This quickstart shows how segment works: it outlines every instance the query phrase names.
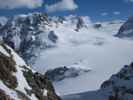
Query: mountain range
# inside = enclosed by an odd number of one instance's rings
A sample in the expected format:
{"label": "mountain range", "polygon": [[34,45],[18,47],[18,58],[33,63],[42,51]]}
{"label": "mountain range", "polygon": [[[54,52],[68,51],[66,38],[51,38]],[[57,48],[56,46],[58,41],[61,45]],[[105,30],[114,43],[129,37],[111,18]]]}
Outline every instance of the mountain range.
{"label": "mountain range", "polygon": [[[1,65],[0,70],[0,99],[5,100],[61,100],[59,99],[66,100],[132,100],[133,96],[132,82],[133,66],[132,62],[133,56],[133,43],[132,39],[133,33],[133,17],[130,17],[127,21],[119,20],[110,21],[102,22],[92,22],[88,16],[76,16],[72,15],[63,17],[49,16],[45,13],[31,13],[26,15],[18,15],[9,18],[5,17],[0,17],[0,61]],[[121,66],[132,63],[123,67]],[[51,80],[54,84],[52,86]]]}

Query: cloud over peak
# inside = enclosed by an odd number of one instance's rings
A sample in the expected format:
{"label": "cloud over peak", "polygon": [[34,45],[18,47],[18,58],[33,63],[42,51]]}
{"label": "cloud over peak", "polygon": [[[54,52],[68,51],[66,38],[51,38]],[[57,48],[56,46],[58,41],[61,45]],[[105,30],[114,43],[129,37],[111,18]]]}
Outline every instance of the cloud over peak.
{"label": "cloud over peak", "polygon": [[126,0],[124,1],[129,2],[133,3],[133,0]]}
{"label": "cloud over peak", "polygon": [[109,14],[107,12],[103,12],[102,14],[101,12],[101,16],[107,16]]}
{"label": "cloud over peak", "polygon": [[46,10],[49,12],[64,11],[71,10],[69,11],[74,10],[79,7],[78,6],[74,1],[75,0],[63,0],[61,1],[51,5],[46,5]]}
{"label": "cloud over peak", "polygon": [[113,12],[114,15],[120,15],[120,12],[118,11]]}
{"label": "cloud over peak", "polygon": [[36,8],[42,6],[43,2],[43,0],[0,0],[0,9],[11,9],[24,7],[32,9],[32,8]]}

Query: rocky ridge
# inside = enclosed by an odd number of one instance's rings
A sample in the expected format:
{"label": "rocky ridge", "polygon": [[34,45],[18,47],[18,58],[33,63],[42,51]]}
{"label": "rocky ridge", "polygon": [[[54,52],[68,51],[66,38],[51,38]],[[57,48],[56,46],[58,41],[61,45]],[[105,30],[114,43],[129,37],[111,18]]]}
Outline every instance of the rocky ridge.
{"label": "rocky ridge", "polygon": [[60,99],[56,94],[54,88],[52,84],[46,76],[38,73],[33,70],[28,66],[26,64],[12,49],[3,43],[1,43],[0,46],[0,100],[60,100]]}

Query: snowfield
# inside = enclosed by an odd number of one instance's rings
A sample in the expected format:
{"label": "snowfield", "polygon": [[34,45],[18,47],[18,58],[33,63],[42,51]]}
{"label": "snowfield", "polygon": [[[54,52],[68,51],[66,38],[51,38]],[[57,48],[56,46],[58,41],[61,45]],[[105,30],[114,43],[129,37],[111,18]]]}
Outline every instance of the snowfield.
{"label": "snowfield", "polygon": [[[1,29],[1,36],[6,38],[6,43],[10,44],[14,43],[14,47],[16,51],[20,50],[19,51],[21,55],[27,63],[32,65],[35,71],[42,72],[40,73],[45,73],[47,70],[54,69],[65,66],[69,68],[86,69],[86,70],[90,69],[90,71],[82,74],[77,77],[73,78],[66,78],[60,81],[54,83],[55,89],[58,94],[62,95],[66,95],[89,91],[94,91],[99,89],[101,84],[106,80],[113,74],[118,72],[123,66],[123,65],[131,63],[133,60],[133,43],[132,39],[121,39],[115,36],[120,28],[124,21],[118,20],[106,22],[101,22],[93,23],[89,17],[85,17],[81,16],[81,17],[71,15],[62,18],[58,17],[50,17],[40,13],[34,13],[36,14],[23,15],[17,16],[13,18],[11,22],[6,25],[7,19],[4,17],[0,18],[1,27],[5,26],[6,27]],[[13,57],[17,64],[17,71],[16,75],[18,80],[21,81],[19,77],[20,77],[24,83],[19,82],[17,89],[23,91],[25,94],[24,87],[31,88],[25,81],[22,76],[22,69],[18,66],[26,65],[25,62],[14,53],[12,52],[14,56]],[[8,90],[8,88],[3,86],[4,84],[0,81],[1,88],[2,86],[10,96],[12,92],[15,99],[17,99],[15,92],[11,90]],[[11,56],[3,49],[0,45],[0,49],[3,54],[7,56]],[[43,94],[46,95],[48,91],[44,89]],[[8,34],[8,28],[13,31]],[[27,18],[29,22],[27,26]],[[98,27],[94,27],[96,23]],[[93,92],[92,95],[96,95]],[[23,29],[25,30],[23,33]]]}
{"label": "snowfield", "polygon": [[34,65],[34,69],[43,73],[47,70],[62,66],[70,66],[76,63],[80,62],[81,67],[88,69],[92,70],[88,73],[75,78],[66,79],[58,82],[54,82],[55,89],[60,95],[64,95],[82,92],[95,90],[99,89],[101,83],[106,80],[113,74],[117,72],[121,69],[123,65],[128,64],[132,62],[133,56],[133,42],[132,40],[128,40],[120,39],[116,37],[112,36],[117,32],[120,27],[122,23],[119,21],[114,21],[116,22],[110,24],[108,23],[103,23],[103,27],[99,29],[95,29],[89,19],[86,19],[90,21],[86,21],[84,22],[89,22],[86,27],[81,28],[79,31],[75,31],[75,25],[68,21],[66,21],[62,24],[59,23],[57,27],[53,22],[53,26],[48,29],[53,30],[58,37],[58,39],[57,46],[54,48],[48,49],[42,52],[41,53],[39,57],[37,59]]}

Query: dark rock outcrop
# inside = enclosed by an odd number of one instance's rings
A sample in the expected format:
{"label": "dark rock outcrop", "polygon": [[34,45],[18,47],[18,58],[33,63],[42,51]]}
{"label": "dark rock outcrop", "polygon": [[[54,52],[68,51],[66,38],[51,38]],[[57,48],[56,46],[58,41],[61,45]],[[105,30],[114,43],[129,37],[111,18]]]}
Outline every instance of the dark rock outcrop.
{"label": "dark rock outcrop", "polygon": [[[29,86],[33,87],[32,88],[32,90],[27,90],[27,92],[30,96],[33,92],[39,99],[40,100],[60,100],[60,99],[56,94],[55,96],[55,91],[53,86],[52,85],[52,84],[48,78],[47,77],[36,72],[37,73],[34,73],[30,70],[28,70],[24,72],[24,76],[25,76],[27,81],[28,81]],[[45,90],[49,91],[47,96],[43,96],[44,89],[47,89]]]}
{"label": "dark rock outcrop", "polygon": [[110,91],[109,96],[108,95],[109,100],[127,100],[126,98],[129,98],[128,100],[132,100],[130,98],[132,98],[133,98],[133,84],[132,86],[133,82],[133,63],[129,64],[131,65],[125,65],[124,68],[121,69],[121,71],[114,75],[112,75],[112,77],[108,80],[104,82],[101,86],[101,90],[107,90],[107,94],[108,92],[109,91]]}
{"label": "dark rock outcrop", "polygon": [[[16,63],[15,62],[12,58],[5,55],[1,53],[0,54],[0,78],[5,84],[6,85],[10,88],[14,88],[13,89],[17,87],[18,84],[17,81],[16,77],[13,75],[14,74],[12,73],[17,71],[15,65]],[[7,49],[5,46],[3,47]]]}
{"label": "dark rock outcrop", "polygon": [[122,38],[133,38],[133,16],[131,16],[121,27],[119,30],[119,31],[115,36]]}
{"label": "dark rock outcrop", "polygon": [[116,74],[112,75],[110,79],[106,81],[102,84],[100,89],[96,91],[92,91],[81,93],[76,94],[68,95],[62,97],[63,100],[133,100],[133,63],[129,64],[131,65],[126,65]]}
{"label": "dark rock outcrop", "polygon": [[95,25],[94,23],[94,28],[98,29],[102,27],[102,24],[98,23],[96,23]]}
{"label": "dark rock outcrop", "polygon": [[54,43],[56,43],[58,39],[58,37],[55,33],[54,31],[50,31],[48,35],[48,38]]}
{"label": "dark rock outcrop", "polygon": [[6,95],[5,90],[4,92],[1,88],[0,90],[0,100],[14,100],[12,99],[11,99],[9,95]]}
{"label": "dark rock outcrop", "polygon": [[49,70],[44,74],[52,81],[60,81],[66,78],[73,78],[77,77],[81,74],[89,72],[91,70],[79,69],[81,68],[78,69],[77,67],[77,69],[73,67],[70,68],[65,66],[63,67],[61,67],[50,70]]}
{"label": "dark rock outcrop", "polygon": [[47,48],[50,44],[46,43],[47,42],[42,40],[45,39],[40,35],[44,34],[48,34],[44,32],[45,28],[45,27],[49,25],[49,20],[47,14],[43,13],[32,13],[34,14],[23,15],[15,16],[12,18],[8,18],[8,20],[6,24],[0,27],[0,35],[3,39],[3,41],[11,47],[18,53],[19,53],[24,60],[29,64],[33,63],[38,53],[40,52],[36,53],[34,52],[36,51]]}
{"label": "dark rock outcrop", "polygon": [[60,100],[60,97],[56,95],[54,88],[51,82],[45,75],[39,74],[39,73],[34,71],[28,66],[25,63],[11,48],[6,45],[2,43],[1,45],[0,43],[0,100],[36,100]]}
{"label": "dark rock outcrop", "polygon": [[82,18],[83,17],[77,17],[77,23],[75,31],[79,31],[83,26],[84,28],[84,22]]}

